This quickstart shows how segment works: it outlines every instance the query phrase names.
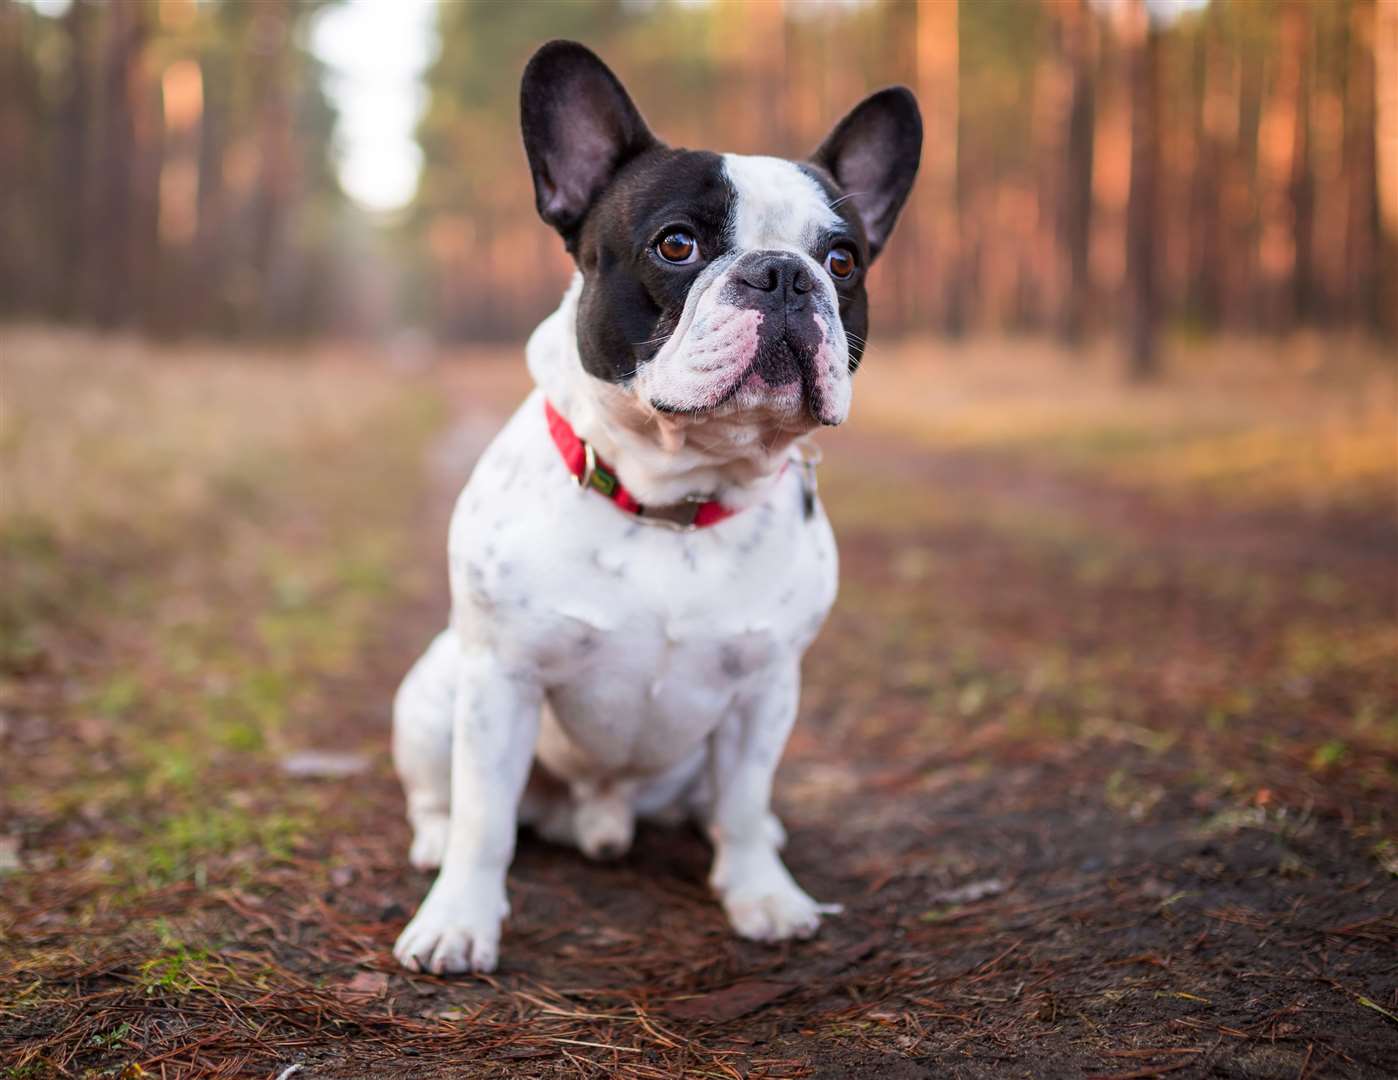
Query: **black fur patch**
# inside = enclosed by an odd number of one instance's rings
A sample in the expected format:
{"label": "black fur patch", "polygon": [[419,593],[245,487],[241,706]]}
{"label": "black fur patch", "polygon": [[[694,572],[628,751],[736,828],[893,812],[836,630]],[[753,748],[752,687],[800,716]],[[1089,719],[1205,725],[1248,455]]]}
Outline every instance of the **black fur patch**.
{"label": "black fur patch", "polygon": [[[725,176],[721,157],[715,153],[659,148],[644,153],[624,167],[587,216],[582,228],[576,255],[584,280],[578,319],[579,348],[585,371],[614,383],[627,380],[660,349],[677,324],[692,285],[706,264],[729,250],[728,224],[734,193]],[[655,242],[677,225],[691,233],[699,243],[700,259],[683,267],[664,262],[655,251]]]}

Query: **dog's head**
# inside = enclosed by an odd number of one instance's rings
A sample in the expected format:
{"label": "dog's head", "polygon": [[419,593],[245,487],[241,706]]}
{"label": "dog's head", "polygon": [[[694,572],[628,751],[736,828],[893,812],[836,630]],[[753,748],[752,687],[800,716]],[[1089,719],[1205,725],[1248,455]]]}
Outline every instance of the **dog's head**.
{"label": "dog's head", "polygon": [[848,413],[851,375],[860,361],[867,332],[866,271],[887,240],[917,172],[922,136],[920,113],[911,91],[897,86],[871,95],[847,115],[806,162],[670,148],[653,136],[618,79],[595,54],[577,43],[558,41],[542,46],[525,69],[521,94],[522,129],[540,215],[560,232],[583,277],[577,312],[577,342],[583,368],[591,375],[629,391],[646,408],[669,414],[698,415],[755,412],[792,431],[841,423]]}

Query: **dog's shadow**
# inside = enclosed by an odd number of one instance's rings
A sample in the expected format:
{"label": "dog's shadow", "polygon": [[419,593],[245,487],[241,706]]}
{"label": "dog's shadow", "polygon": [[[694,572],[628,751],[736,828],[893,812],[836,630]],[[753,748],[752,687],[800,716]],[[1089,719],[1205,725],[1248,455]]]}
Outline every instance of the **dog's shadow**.
{"label": "dog's shadow", "polygon": [[645,925],[675,904],[717,906],[706,884],[713,850],[693,825],[638,824],[633,844],[627,854],[612,860],[591,860],[575,848],[542,839],[530,829],[522,827],[509,877],[519,918],[512,920],[520,928],[535,921],[578,923],[578,917],[632,929]]}
{"label": "dog's shadow", "polygon": [[508,881],[512,910],[502,942],[499,975],[591,986],[623,986],[708,965],[733,939],[722,909],[707,883],[713,848],[693,825],[638,824],[633,845],[627,854],[612,861],[593,861],[574,848],[546,841],[526,827],[520,830]]}
{"label": "dog's shadow", "polygon": [[[795,955],[734,936],[718,900],[707,883],[714,852],[705,835],[693,824],[668,825],[638,822],[631,851],[615,860],[591,860],[573,847],[546,841],[529,828],[521,826],[507,884],[512,910],[506,924],[497,974],[508,986],[514,979],[616,990],[643,984],[651,990],[683,991],[692,983],[745,977],[789,965]],[[813,835],[797,831],[788,848],[801,874],[820,879],[812,859]],[[414,887],[425,892],[434,875],[414,872]],[[849,935],[822,933],[827,942],[816,951],[827,952],[832,938]],[[831,880],[817,880],[818,887],[833,887]]]}

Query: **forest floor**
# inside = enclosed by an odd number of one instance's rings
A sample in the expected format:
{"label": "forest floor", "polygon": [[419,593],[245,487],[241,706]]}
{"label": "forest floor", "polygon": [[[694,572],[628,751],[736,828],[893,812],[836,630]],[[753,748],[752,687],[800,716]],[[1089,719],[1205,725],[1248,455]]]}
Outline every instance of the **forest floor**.
{"label": "forest floor", "polygon": [[814,941],[767,948],[733,938],[705,885],[709,849],[692,830],[643,828],[629,857],[608,866],[522,836],[500,971],[489,977],[438,978],[399,971],[390,947],[430,882],[406,866],[407,830],[388,755],[389,702],[398,679],[445,618],[444,527],[450,502],[478,451],[525,386],[518,358],[484,353],[411,373],[355,356],[144,347],[48,330],[0,331],[3,602],[0,615],[0,1076],[401,1077],[1170,1077],[1309,1078],[1398,1076],[1398,624],[1394,369],[1346,342],[1214,346],[1172,356],[1172,378],[1151,389],[1124,388],[1095,354],[1074,363],[1031,343],[873,350],[858,378],[852,424],[823,438],[822,491],[842,549],[842,596],[807,662],[803,710],[776,786],[793,875],[818,899],[845,904]]}

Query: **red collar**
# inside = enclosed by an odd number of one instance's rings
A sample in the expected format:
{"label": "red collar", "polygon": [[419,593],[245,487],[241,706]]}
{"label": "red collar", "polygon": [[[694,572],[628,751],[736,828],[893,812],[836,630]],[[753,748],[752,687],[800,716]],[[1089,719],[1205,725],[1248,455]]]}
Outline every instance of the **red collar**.
{"label": "red collar", "polygon": [[546,399],[545,408],[549,432],[566,466],[580,487],[590,488],[605,496],[621,509],[646,521],[683,529],[701,528],[717,524],[738,512],[714,500],[690,499],[680,503],[662,506],[643,506],[624,486],[616,475],[596,453],[591,445],[577,435],[570,424]]}

